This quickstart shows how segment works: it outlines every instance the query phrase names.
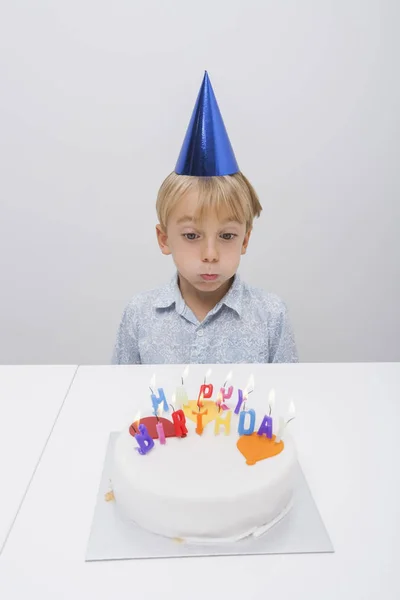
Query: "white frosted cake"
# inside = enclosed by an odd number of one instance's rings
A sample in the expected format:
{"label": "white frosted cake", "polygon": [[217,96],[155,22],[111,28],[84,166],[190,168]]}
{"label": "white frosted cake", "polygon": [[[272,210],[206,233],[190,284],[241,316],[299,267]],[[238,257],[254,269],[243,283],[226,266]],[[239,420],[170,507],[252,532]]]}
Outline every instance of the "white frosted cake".
{"label": "white frosted cake", "polygon": [[[200,435],[196,433],[195,410],[185,406],[187,437],[166,437],[165,444],[161,444],[159,439],[154,438],[154,447],[145,456],[139,453],[132,427],[128,427],[120,433],[115,443],[113,468],[111,480],[113,492],[118,509],[123,517],[154,533],[191,542],[203,542],[236,541],[251,535],[260,535],[285,515],[291,507],[294,484],[294,475],[297,458],[293,441],[286,431],[282,441],[274,436],[257,435],[257,429],[249,435],[238,435],[238,425],[240,414],[222,415],[230,420],[229,434],[223,426],[216,436],[215,415],[208,413],[207,423]],[[161,419],[163,423],[169,426],[166,419]],[[204,402],[210,407],[212,402]]]}

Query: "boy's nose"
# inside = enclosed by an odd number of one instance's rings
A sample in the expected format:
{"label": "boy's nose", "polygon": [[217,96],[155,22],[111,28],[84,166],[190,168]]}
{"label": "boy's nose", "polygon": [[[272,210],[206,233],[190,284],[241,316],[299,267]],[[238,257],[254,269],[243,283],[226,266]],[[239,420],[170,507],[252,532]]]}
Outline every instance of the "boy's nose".
{"label": "boy's nose", "polygon": [[203,246],[202,251],[202,260],[205,262],[214,262],[218,261],[218,254],[216,246],[214,243],[207,243]]}

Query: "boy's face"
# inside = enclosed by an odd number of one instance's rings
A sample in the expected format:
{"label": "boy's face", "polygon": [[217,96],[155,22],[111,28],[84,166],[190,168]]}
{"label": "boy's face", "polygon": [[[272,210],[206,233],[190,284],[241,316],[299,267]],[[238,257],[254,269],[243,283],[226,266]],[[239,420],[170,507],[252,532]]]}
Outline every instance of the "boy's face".
{"label": "boy's face", "polygon": [[170,215],[167,226],[167,233],[157,224],[157,236],[160,247],[163,254],[171,254],[180,275],[190,284],[200,292],[214,292],[231,279],[236,272],[240,262],[241,255],[245,253],[249,241],[250,231],[246,232],[245,224],[230,220],[228,215],[212,213],[205,215],[201,222],[194,219],[195,212],[197,205],[197,191],[191,191],[179,202]]}

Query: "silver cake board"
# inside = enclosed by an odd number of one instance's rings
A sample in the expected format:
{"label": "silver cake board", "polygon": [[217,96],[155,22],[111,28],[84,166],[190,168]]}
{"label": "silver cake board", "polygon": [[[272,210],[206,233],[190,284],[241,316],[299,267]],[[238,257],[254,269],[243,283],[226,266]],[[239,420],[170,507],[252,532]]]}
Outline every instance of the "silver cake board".
{"label": "silver cake board", "polygon": [[110,478],[114,443],[118,433],[111,433],[108,444],[86,554],[86,561],[188,557],[199,556],[311,553],[334,552],[333,546],[317,508],[299,463],[297,469],[295,490],[292,507],[289,513],[259,538],[249,537],[237,542],[212,544],[192,544],[159,536],[144,530],[140,527],[122,517],[114,500],[106,501],[107,494],[110,490]]}

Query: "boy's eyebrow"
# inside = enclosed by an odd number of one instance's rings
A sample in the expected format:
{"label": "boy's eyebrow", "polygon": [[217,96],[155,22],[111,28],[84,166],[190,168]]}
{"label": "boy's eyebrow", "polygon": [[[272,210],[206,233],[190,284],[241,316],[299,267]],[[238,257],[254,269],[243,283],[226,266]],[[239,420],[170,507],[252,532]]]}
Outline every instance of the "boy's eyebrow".
{"label": "boy's eyebrow", "polygon": [[[178,219],[177,224],[181,224],[185,222],[198,222],[196,221],[198,220],[193,217],[188,215],[185,215]],[[220,224],[224,225],[228,223],[240,223],[234,218],[227,218]]]}
{"label": "boy's eyebrow", "polygon": [[195,222],[196,220],[192,217],[188,215],[185,215],[178,219],[177,224],[180,224],[187,221],[191,222]]}

